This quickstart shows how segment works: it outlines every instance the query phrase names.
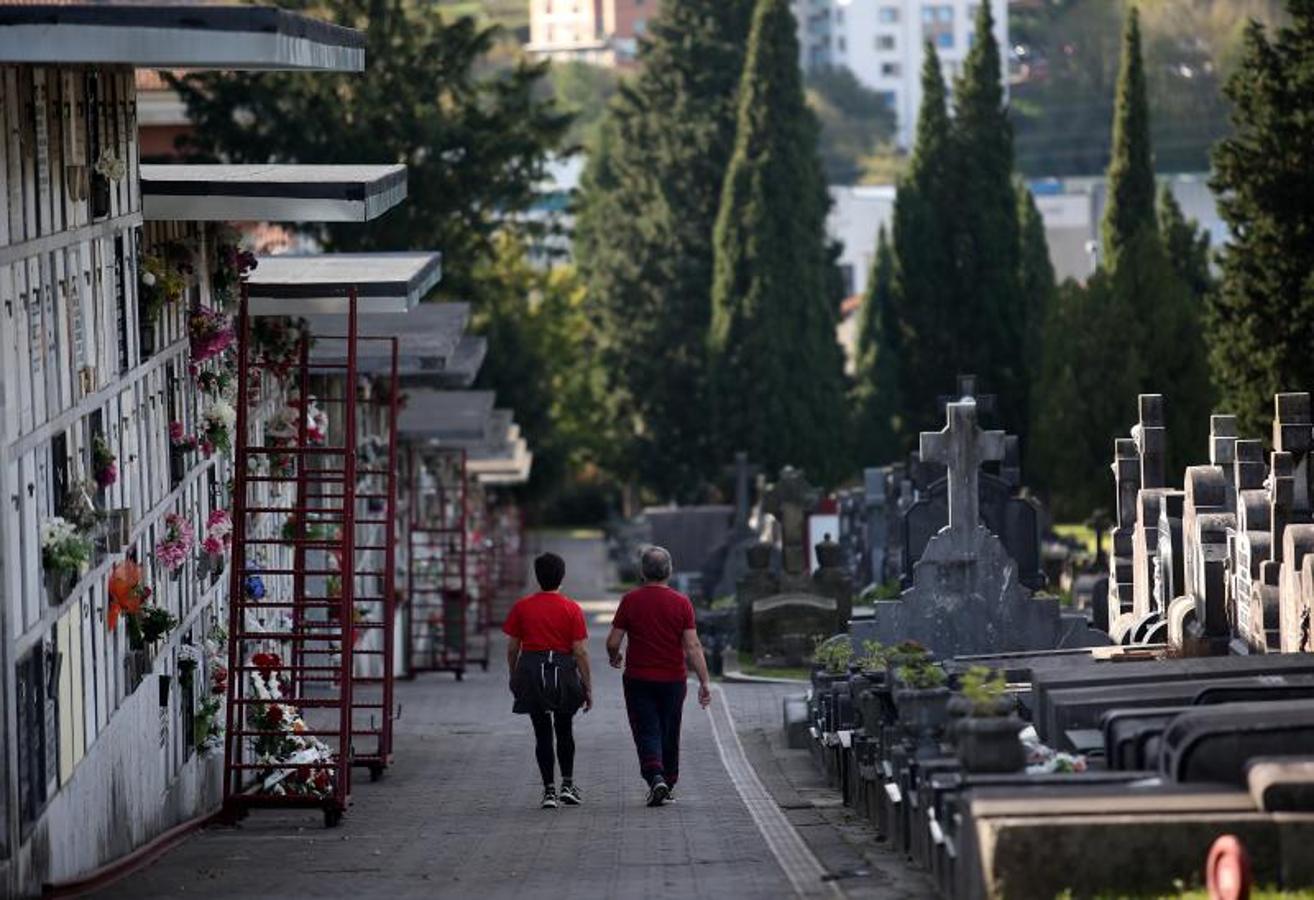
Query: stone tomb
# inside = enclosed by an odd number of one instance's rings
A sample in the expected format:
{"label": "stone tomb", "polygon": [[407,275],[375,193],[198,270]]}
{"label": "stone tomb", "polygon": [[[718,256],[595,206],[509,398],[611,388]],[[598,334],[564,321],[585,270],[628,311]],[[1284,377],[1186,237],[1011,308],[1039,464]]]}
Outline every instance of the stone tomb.
{"label": "stone tomb", "polygon": [[868,638],[890,645],[906,639],[918,640],[939,656],[1056,648],[1062,633],[1058,602],[1053,597],[1036,597],[1020,582],[1018,567],[996,535],[980,524],[980,467],[985,461],[1005,458],[1004,432],[978,429],[976,401],[968,397],[946,405],[947,426],[941,431],[921,434],[920,460],[945,466],[948,522],[929,542],[913,569],[912,586],[897,600],[875,602],[872,619],[852,622],[851,632],[856,646]]}

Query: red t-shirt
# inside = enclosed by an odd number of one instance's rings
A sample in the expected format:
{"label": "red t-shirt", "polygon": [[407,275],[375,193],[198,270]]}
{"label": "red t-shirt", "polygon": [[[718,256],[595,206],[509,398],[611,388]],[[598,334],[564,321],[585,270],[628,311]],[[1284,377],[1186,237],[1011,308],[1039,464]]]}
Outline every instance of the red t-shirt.
{"label": "red t-shirt", "polygon": [[527,652],[548,651],[570,654],[573,642],[587,639],[587,626],[580,606],[566,595],[555,592],[539,592],[522,598],[515,603],[504,621],[502,629],[507,635],[521,640],[521,650]]}
{"label": "red t-shirt", "polygon": [[686,677],[685,655],[682,640],[684,631],[695,628],[694,611],[690,599],[666,585],[644,585],[623,596],[613,621],[613,627],[627,632],[628,643],[625,673],[628,677],[656,681],[684,681]]}

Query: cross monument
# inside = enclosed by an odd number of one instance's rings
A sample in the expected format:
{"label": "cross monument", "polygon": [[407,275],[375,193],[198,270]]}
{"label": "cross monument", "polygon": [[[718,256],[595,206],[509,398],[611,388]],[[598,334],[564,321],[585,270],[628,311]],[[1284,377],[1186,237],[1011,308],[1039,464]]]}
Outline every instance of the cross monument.
{"label": "cross monument", "polygon": [[939,432],[923,432],[920,436],[920,455],[922,460],[941,464],[947,467],[949,533],[963,539],[976,528],[979,522],[979,469],[984,462],[1003,460],[1005,452],[1005,433],[998,430],[984,431],[977,427],[977,405],[974,399],[969,397],[946,405],[947,426]]}

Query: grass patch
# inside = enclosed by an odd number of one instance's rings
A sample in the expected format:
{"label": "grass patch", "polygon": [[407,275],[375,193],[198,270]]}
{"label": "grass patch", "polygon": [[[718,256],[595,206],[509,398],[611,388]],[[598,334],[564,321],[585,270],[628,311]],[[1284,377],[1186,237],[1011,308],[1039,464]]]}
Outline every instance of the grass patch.
{"label": "grass patch", "polygon": [[752,654],[745,651],[739,651],[740,674],[756,677],[764,677],[810,681],[812,671],[808,668],[796,668],[766,667],[756,665]]}
{"label": "grass patch", "polygon": [[1055,524],[1053,528],[1056,534],[1066,539],[1077,541],[1086,551],[1092,555],[1096,554],[1097,546],[1096,534],[1089,525],[1068,523],[1070,524]]}
{"label": "grass patch", "polygon": [[604,532],[600,529],[593,528],[563,527],[541,527],[533,529],[533,533],[544,537],[561,538],[576,540],[600,540],[604,538]]}

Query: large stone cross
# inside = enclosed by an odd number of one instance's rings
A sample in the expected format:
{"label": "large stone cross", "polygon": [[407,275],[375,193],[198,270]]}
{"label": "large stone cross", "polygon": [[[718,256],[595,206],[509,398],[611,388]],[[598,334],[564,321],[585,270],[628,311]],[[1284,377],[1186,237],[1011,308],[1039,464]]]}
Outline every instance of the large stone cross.
{"label": "large stone cross", "polygon": [[977,406],[975,400],[966,398],[946,405],[947,426],[939,432],[923,432],[920,436],[920,455],[922,460],[941,464],[947,467],[949,531],[961,535],[971,532],[979,522],[979,504],[978,479],[980,466],[985,462],[1003,460],[1005,453],[1005,435],[1003,431],[984,431],[977,427]]}

